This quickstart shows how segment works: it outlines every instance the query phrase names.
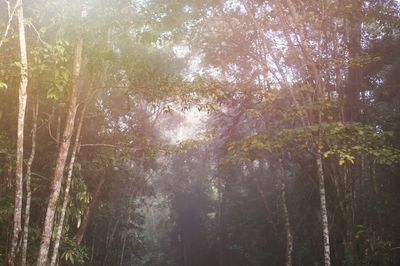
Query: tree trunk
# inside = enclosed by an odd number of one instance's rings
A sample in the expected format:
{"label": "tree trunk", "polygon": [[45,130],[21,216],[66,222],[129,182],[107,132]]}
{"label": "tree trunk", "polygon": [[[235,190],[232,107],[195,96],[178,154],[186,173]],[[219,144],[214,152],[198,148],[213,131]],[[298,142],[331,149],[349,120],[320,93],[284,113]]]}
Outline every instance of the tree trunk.
{"label": "tree trunk", "polygon": [[223,197],[224,195],[222,189],[221,177],[218,174],[217,179],[217,189],[218,193],[217,214],[217,223],[218,233],[217,237],[218,243],[218,265],[221,266],[224,264],[223,255],[224,255],[223,246],[223,242],[224,236],[223,232],[222,215],[223,205],[222,207],[223,201]]}
{"label": "tree trunk", "polygon": [[293,242],[293,238],[290,220],[288,209],[287,205],[286,194],[285,175],[284,169],[282,165],[282,161],[279,162],[280,166],[280,175],[278,178],[281,200],[284,221],[285,225],[286,239],[286,266],[292,266],[292,262]]}
{"label": "tree trunk", "polygon": [[75,160],[79,146],[81,130],[83,123],[85,111],[87,106],[86,103],[81,112],[80,118],[75,137],[74,144],[68,168],[68,173],[66,182],[62,207],[56,235],[54,242],[50,266],[55,266],[57,260],[59,248],[60,241],[62,236],[62,231],[65,217],[70,197],[69,193],[72,179],[72,176]]}
{"label": "tree trunk", "polygon": [[15,261],[17,250],[18,241],[21,231],[21,227],[23,191],[23,153],[24,131],[24,124],[26,108],[27,96],[28,72],[28,62],[27,57],[25,33],[23,9],[23,4],[22,0],[19,0],[18,19],[19,38],[21,62],[21,68],[20,72],[21,78],[19,92],[19,103],[18,120],[17,143],[16,166],[15,195],[14,215],[13,224],[13,233],[8,261],[8,265],[15,265]]}
{"label": "tree trunk", "polygon": [[126,244],[126,241],[127,235],[124,235],[123,239],[122,250],[120,260],[120,266],[122,266],[124,261],[124,256]]}
{"label": "tree trunk", "polygon": [[93,199],[89,205],[88,211],[87,212],[74,238],[75,242],[79,245],[80,245],[87,230],[87,228],[90,222],[93,212],[96,208],[99,201],[103,186],[106,180],[108,174],[107,170],[100,180],[97,186],[95,194]]}
{"label": "tree trunk", "polygon": [[[298,36],[297,39],[303,55],[308,69],[309,69],[314,81],[316,101],[324,98],[326,91],[326,85],[324,80],[319,71],[318,64],[314,60],[312,54],[312,49],[307,42],[306,31],[301,16],[297,11],[295,3],[291,0],[286,0],[286,2],[294,27],[291,31]],[[319,191],[321,210],[321,216],[323,231],[324,259],[324,266],[331,266],[330,257],[329,228],[328,220],[328,216],[326,204],[325,185],[324,175],[322,163],[322,155],[319,148],[313,148],[316,158],[317,170],[319,185]],[[283,12],[282,0],[276,1],[278,5],[278,11],[282,21],[284,23],[285,19],[285,15]],[[317,120],[318,124],[322,124],[322,115],[319,110]],[[321,136],[319,136],[318,143],[321,140]],[[286,27],[285,31],[289,29]],[[288,36],[287,32],[285,35]]]}
{"label": "tree trunk", "polygon": [[53,225],[55,212],[60,192],[63,175],[71,139],[74,126],[76,113],[80,71],[81,68],[83,40],[82,36],[80,36],[77,43],[75,50],[73,69],[72,88],[70,95],[69,104],[62,141],[60,145],[56,165],[55,170],[50,189],[50,194],[43,230],[39,254],[37,261],[37,266],[44,266],[48,259],[48,253],[50,245],[51,236]]}
{"label": "tree trunk", "polygon": [[269,207],[268,202],[267,196],[264,189],[261,181],[259,177],[257,176],[256,176],[253,178],[256,185],[257,190],[258,194],[262,201],[265,213],[265,218],[267,222],[268,223],[269,223],[274,233],[274,235],[278,235],[278,232],[276,224],[271,218],[271,211]]}
{"label": "tree trunk", "polygon": [[320,200],[321,216],[323,231],[323,235],[324,257],[324,264],[325,266],[329,266],[331,265],[330,258],[330,249],[329,230],[328,215],[326,203],[325,182],[322,161],[322,156],[320,152],[318,151],[316,155],[317,170],[319,182],[319,194]]}
{"label": "tree trunk", "polygon": [[362,84],[362,66],[358,63],[356,63],[361,55],[361,28],[362,6],[362,1],[358,0],[351,0],[351,9],[352,9],[348,18],[349,27],[348,32],[348,49],[349,53],[348,80],[345,92],[346,101],[345,106],[345,113],[348,121],[353,121],[358,120],[360,104],[360,93]]}
{"label": "tree trunk", "polygon": [[115,223],[112,231],[110,233],[109,229],[107,233],[107,238],[105,252],[106,252],[105,255],[102,266],[106,266],[110,264],[107,264],[107,261],[109,256],[110,246],[114,240],[115,234],[120,222],[120,218],[122,217],[118,217]]}
{"label": "tree trunk", "polygon": [[57,148],[57,149],[59,148],[61,141],[61,118],[60,111],[58,111],[57,121],[56,134],[56,138],[57,144],[56,142]]}
{"label": "tree trunk", "polygon": [[[256,173],[253,178],[254,181],[256,186],[257,192],[262,202],[264,208],[265,214],[265,218],[267,222],[268,223],[269,223],[275,236],[279,236],[278,230],[276,224],[271,218],[271,211],[268,202],[268,200],[265,189],[260,178]],[[251,172],[252,170],[252,166],[248,163],[247,167]],[[270,168],[274,175],[275,171],[275,168]]]}
{"label": "tree trunk", "polygon": [[[92,242],[91,251],[90,263],[92,263],[94,258],[95,243],[96,239],[96,235],[94,232]],[[97,229],[97,224],[95,224],[94,227],[93,231],[94,230],[95,233]]]}
{"label": "tree trunk", "polygon": [[31,153],[29,159],[27,163],[26,176],[26,194],[27,192],[24,217],[23,240],[21,264],[22,266],[26,266],[26,261],[28,241],[29,231],[30,210],[31,202],[31,169],[33,161],[35,157],[36,147],[36,143],[37,123],[39,111],[39,104],[38,99],[33,108],[33,114],[32,137],[32,142]]}

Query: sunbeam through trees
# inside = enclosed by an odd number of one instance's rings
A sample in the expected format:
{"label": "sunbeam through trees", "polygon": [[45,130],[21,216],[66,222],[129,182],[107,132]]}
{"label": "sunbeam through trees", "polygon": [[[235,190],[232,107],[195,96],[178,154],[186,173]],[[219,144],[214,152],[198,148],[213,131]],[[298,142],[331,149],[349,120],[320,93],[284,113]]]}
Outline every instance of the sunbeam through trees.
{"label": "sunbeam through trees", "polygon": [[1,0],[0,5],[0,265],[37,265],[240,266],[299,265],[390,266],[400,265],[400,4],[398,0],[202,0],[86,0]]}

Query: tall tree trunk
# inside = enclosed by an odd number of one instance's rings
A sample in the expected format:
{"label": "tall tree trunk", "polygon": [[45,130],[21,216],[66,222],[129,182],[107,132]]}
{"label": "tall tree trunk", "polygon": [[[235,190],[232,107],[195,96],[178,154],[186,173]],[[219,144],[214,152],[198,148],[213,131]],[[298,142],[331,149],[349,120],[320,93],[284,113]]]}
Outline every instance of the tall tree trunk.
{"label": "tall tree trunk", "polygon": [[126,242],[127,235],[124,235],[123,240],[121,255],[120,260],[120,266],[122,266],[123,265],[125,252]]}
{"label": "tall tree trunk", "polygon": [[36,143],[37,123],[39,111],[39,104],[38,99],[33,107],[33,116],[32,135],[31,140],[32,138],[32,142],[31,153],[27,165],[25,180],[26,182],[26,194],[27,192],[26,200],[24,218],[24,222],[22,246],[22,250],[21,265],[24,266],[26,265],[27,249],[28,245],[29,227],[30,214],[31,198],[31,170],[36,151]]}
{"label": "tall tree trunk", "polygon": [[325,181],[322,162],[322,156],[320,152],[318,151],[316,155],[317,170],[319,185],[319,194],[320,200],[321,216],[323,231],[323,235],[324,257],[324,264],[325,266],[329,266],[331,265],[330,256],[330,249],[329,230],[328,215],[326,202]]}
{"label": "tall tree trunk", "polygon": [[109,173],[107,170],[100,180],[97,186],[95,194],[90,204],[86,214],[77,232],[75,235],[74,239],[77,244],[80,245],[86,232],[94,211],[96,208],[98,204],[101,194],[103,186]]}
{"label": "tall tree trunk", "polygon": [[71,184],[74,165],[76,156],[79,149],[79,144],[80,140],[81,130],[83,123],[86,108],[87,104],[85,104],[81,112],[79,122],[76,133],[74,143],[70,160],[68,167],[68,172],[67,177],[64,194],[63,202],[59,221],[56,236],[54,242],[50,266],[55,266],[57,260],[60,242],[62,235],[63,226],[68,205],[70,197],[69,193]]}
{"label": "tall tree trunk", "polygon": [[224,195],[222,189],[221,177],[217,174],[217,188],[218,194],[217,217],[218,237],[217,235],[218,245],[218,265],[221,266],[225,263],[222,262],[224,262],[223,257],[224,259],[223,253],[224,255],[223,246],[223,242],[224,238],[222,221],[223,201],[223,197]]}
{"label": "tall tree trunk", "polygon": [[57,144],[56,142],[57,148],[57,149],[59,148],[61,141],[60,142],[61,136],[61,117],[59,109],[58,111],[57,121],[56,132],[56,138]]}
{"label": "tall tree trunk", "polygon": [[271,218],[271,211],[269,207],[268,202],[267,196],[263,187],[263,185],[259,177],[257,176],[256,175],[253,179],[256,185],[258,195],[262,201],[265,213],[265,218],[267,222],[268,223],[269,223],[275,235],[279,235],[276,224]]}
{"label": "tall tree trunk", "polygon": [[111,247],[110,247],[112,243],[114,240],[115,234],[120,222],[121,217],[118,217],[116,221],[112,230],[113,231],[109,231],[108,229],[107,238],[105,252],[106,252],[105,255],[102,266],[103,265],[104,266],[111,265],[107,263]]}
{"label": "tall tree trunk", "polygon": [[373,227],[377,229],[374,229],[379,232],[382,232],[382,226],[383,224],[382,217],[381,213],[377,207],[377,204],[379,204],[380,192],[380,190],[378,186],[378,182],[376,174],[376,164],[372,158],[370,158],[369,163],[369,171],[371,187],[372,192],[372,196],[374,203],[373,213],[376,218],[378,220],[375,220],[375,218],[372,218],[371,222],[370,222]]}
{"label": "tall tree trunk", "polygon": [[[94,258],[95,242],[96,242],[96,234],[94,233],[93,236],[92,242],[91,251],[90,263],[92,263]],[[97,228],[97,224],[95,224],[94,227],[93,232],[94,232],[96,232]]]}
{"label": "tall tree trunk", "polygon": [[280,174],[278,178],[280,192],[283,215],[285,225],[286,241],[286,266],[292,266],[292,262],[293,242],[293,237],[290,220],[287,204],[286,195],[286,188],[285,179],[286,175],[281,161],[281,159],[279,163],[280,169]]}
{"label": "tall tree trunk", "polygon": [[43,266],[47,263],[52,230],[54,221],[54,216],[60,192],[63,175],[71,139],[75,121],[79,83],[80,72],[82,60],[82,55],[83,39],[80,34],[75,50],[73,67],[72,86],[70,94],[69,105],[63,135],[59,149],[54,175],[50,187],[50,195],[45,218],[39,254],[37,260],[37,266]]}
{"label": "tall tree trunk", "polygon": [[15,261],[17,250],[18,241],[21,231],[21,227],[23,191],[23,153],[24,131],[24,124],[26,108],[27,96],[28,72],[28,64],[26,46],[25,30],[24,23],[23,4],[22,0],[19,0],[18,19],[19,41],[20,46],[21,66],[20,72],[21,78],[19,92],[19,103],[18,120],[17,143],[16,166],[15,195],[14,215],[13,224],[13,233],[8,261],[9,265],[15,265]]}
{"label": "tall tree trunk", "polygon": [[348,80],[347,85],[345,91],[346,103],[345,105],[347,121],[353,121],[358,120],[360,104],[360,93],[362,84],[362,67],[358,62],[361,55],[361,30],[362,8],[362,0],[351,0],[349,4],[350,4],[351,8],[351,12],[349,12],[348,23],[348,49],[349,53]]}

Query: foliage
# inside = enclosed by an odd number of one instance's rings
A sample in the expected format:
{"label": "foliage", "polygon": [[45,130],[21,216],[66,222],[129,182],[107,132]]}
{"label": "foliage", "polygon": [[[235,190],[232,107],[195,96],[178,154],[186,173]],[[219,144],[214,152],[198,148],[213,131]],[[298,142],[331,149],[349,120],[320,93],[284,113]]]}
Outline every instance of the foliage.
{"label": "foliage", "polygon": [[[29,158],[31,143],[32,109],[36,100],[40,105],[36,143],[37,151],[32,167],[32,200],[28,249],[28,265],[33,265],[36,259],[52,176],[68,111],[67,107],[73,82],[79,86],[77,118],[84,109],[82,133],[73,172],[69,203],[61,242],[60,265],[284,265],[287,254],[287,231],[291,228],[293,239],[293,265],[320,265],[323,252],[318,184],[324,175],[332,265],[395,265],[399,264],[400,154],[400,64],[399,1],[344,0],[322,1],[262,1],[252,0],[230,1],[159,0],[137,1],[114,0],[64,1],[37,0],[24,3],[29,69],[28,107],[25,122],[25,161]],[[14,169],[20,75],[19,40],[14,18],[0,51],[0,229],[0,264],[5,264],[13,221]],[[78,37],[83,39],[83,60],[78,82],[73,80],[74,53]],[[14,1],[2,1],[0,5],[0,40],[10,19],[7,7]],[[85,221],[89,221],[80,244],[75,239]],[[54,210],[59,221],[63,191]],[[71,159],[71,148],[66,163]]]}
{"label": "foliage", "polygon": [[61,256],[61,257],[64,261],[73,265],[85,265],[85,261],[87,261],[88,257],[87,253],[85,248],[78,245],[71,239],[64,237],[62,243],[62,247],[63,252]]}

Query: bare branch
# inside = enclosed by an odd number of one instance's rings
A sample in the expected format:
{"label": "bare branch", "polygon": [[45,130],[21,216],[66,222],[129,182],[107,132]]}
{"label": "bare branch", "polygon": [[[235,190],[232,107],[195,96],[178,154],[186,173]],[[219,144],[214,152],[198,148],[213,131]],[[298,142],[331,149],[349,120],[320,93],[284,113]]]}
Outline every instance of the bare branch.
{"label": "bare branch", "polygon": [[44,112],[44,114],[48,116],[47,125],[48,123],[48,129],[49,135],[55,142],[59,144],[60,143],[61,143],[60,141],[53,136],[51,129],[51,123],[52,115]]}
{"label": "bare branch", "polygon": [[20,6],[19,1],[16,1],[15,5],[11,13],[10,12],[10,2],[5,0],[8,6],[8,9],[9,17],[5,31],[1,40],[0,41],[0,48],[1,48],[5,41],[8,35],[11,25],[11,23],[15,15],[15,13],[19,6]]}
{"label": "bare branch", "polygon": [[90,144],[91,143],[87,144],[81,144],[80,147],[107,147],[116,148],[127,149],[131,149],[132,147],[127,146],[129,145],[118,145],[108,144],[96,143]]}
{"label": "bare branch", "polygon": [[50,44],[49,44],[41,38],[41,36],[39,32],[36,28],[32,22],[29,22],[28,27],[32,28],[34,32],[35,32],[37,36],[39,41],[47,48],[50,48],[51,47]]}

